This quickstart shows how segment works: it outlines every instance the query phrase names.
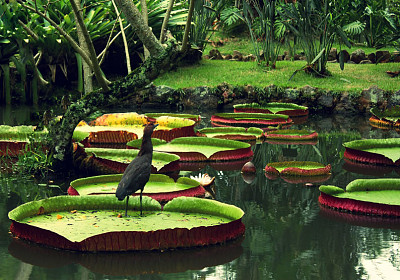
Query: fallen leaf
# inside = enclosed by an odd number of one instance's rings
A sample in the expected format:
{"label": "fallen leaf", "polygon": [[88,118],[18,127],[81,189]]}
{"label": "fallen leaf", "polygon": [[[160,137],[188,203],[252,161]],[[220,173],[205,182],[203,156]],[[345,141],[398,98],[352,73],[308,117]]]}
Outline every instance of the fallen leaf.
{"label": "fallen leaf", "polygon": [[64,217],[58,214],[57,215],[57,219],[62,219]]}

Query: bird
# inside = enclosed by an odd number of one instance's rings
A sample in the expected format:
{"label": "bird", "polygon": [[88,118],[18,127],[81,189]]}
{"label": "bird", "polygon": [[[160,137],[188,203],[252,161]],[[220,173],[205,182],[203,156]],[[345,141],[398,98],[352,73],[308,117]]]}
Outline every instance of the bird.
{"label": "bird", "polygon": [[148,122],[144,127],[143,136],[141,146],[138,155],[133,159],[125,170],[119,183],[116,192],[116,196],[120,202],[126,198],[126,203],[125,216],[127,216],[127,212],[129,196],[136,192],[138,190],[140,190],[140,214],[142,217],[142,195],[144,188],[150,177],[152,162],[153,146],[151,141],[151,137],[154,130],[158,125],[152,122]]}

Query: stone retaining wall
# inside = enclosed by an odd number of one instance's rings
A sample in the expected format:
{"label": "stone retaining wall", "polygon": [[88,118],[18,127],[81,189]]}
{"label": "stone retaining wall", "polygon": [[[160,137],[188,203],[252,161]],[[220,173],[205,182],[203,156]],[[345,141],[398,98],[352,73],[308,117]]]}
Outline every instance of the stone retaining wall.
{"label": "stone retaining wall", "polygon": [[383,109],[389,106],[400,105],[400,90],[396,92],[389,92],[373,86],[360,92],[339,92],[315,88],[310,86],[306,86],[301,88],[286,88],[270,85],[264,88],[254,87],[250,85],[244,86],[235,86],[223,83],[215,87],[202,86],[194,88],[176,89],[166,86],[152,86],[142,91],[136,95],[135,101],[138,106],[144,105],[163,106],[175,106],[188,109],[217,109],[233,107],[234,104],[256,102],[260,103],[275,102],[290,102],[309,107],[310,112],[322,114],[365,114],[369,112],[369,109],[376,106]]}

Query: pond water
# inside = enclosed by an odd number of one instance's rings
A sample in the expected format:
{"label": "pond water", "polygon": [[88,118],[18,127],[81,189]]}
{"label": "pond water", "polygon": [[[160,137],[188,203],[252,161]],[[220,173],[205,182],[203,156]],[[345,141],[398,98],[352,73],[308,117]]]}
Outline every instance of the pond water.
{"label": "pond water", "polygon": [[[266,163],[287,160],[310,160],[332,165],[332,176],[324,183],[344,187],[353,180],[359,178],[400,177],[395,171],[374,175],[372,171],[352,170],[344,164],[342,143],[361,138],[380,138],[399,137],[396,131],[384,131],[372,128],[368,122],[368,117],[320,116],[311,116],[305,123],[296,127],[314,129],[321,134],[317,145],[281,145],[260,143],[253,146],[254,156],[253,162],[258,170],[253,182],[245,182],[239,170],[217,170],[208,166],[198,171],[181,173],[186,176],[205,172],[215,177],[216,199],[242,208],[245,213],[243,219],[246,229],[245,238],[220,246],[160,252],[147,252],[82,254],[74,252],[66,252],[38,246],[10,238],[7,213],[21,203],[65,192],[72,178],[55,178],[61,189],[46,187],[31,179],[16,175],[1,175],[0,180],[0,279],[335,279],[400,279],[400,219],[385,220],[362,216],[341,214],[321,209],[318,203],[318,182],[311,185],[289,183],[281,179],[269,180],[263,172]],[[17,109],[0,114],[0,123],[7,124],[24,123],[14,115]],[[204,114],[202,126],[207,126],[212,111]]]}

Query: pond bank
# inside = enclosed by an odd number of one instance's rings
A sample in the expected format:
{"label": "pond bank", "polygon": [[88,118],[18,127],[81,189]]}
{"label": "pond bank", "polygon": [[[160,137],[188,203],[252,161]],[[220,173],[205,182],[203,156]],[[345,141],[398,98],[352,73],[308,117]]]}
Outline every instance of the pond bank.
{"label": "pond bank", "polygon": [[321,114],[367,114],[372,107],[386,108],[388,106],[400,105],[400,90],[394,92],[383,90],[376,86],[373,86],[360,92],[340,92],[316,88],[311,86],[305,86],[301,88],[285,88],[272,85],[262,88],[249,85],[243,86],[236,86],[225,83],[223,83],[215,87],[201,86],[193,88],[175,89],[164,85],[158,86],[151,86],[135,95],[134,101],[138,107],[145,105],[163,106],[168,105],[188,109],[216,109],[229,108],[236,104],[245,103],[289,102],[307,106],[311,112]]}

